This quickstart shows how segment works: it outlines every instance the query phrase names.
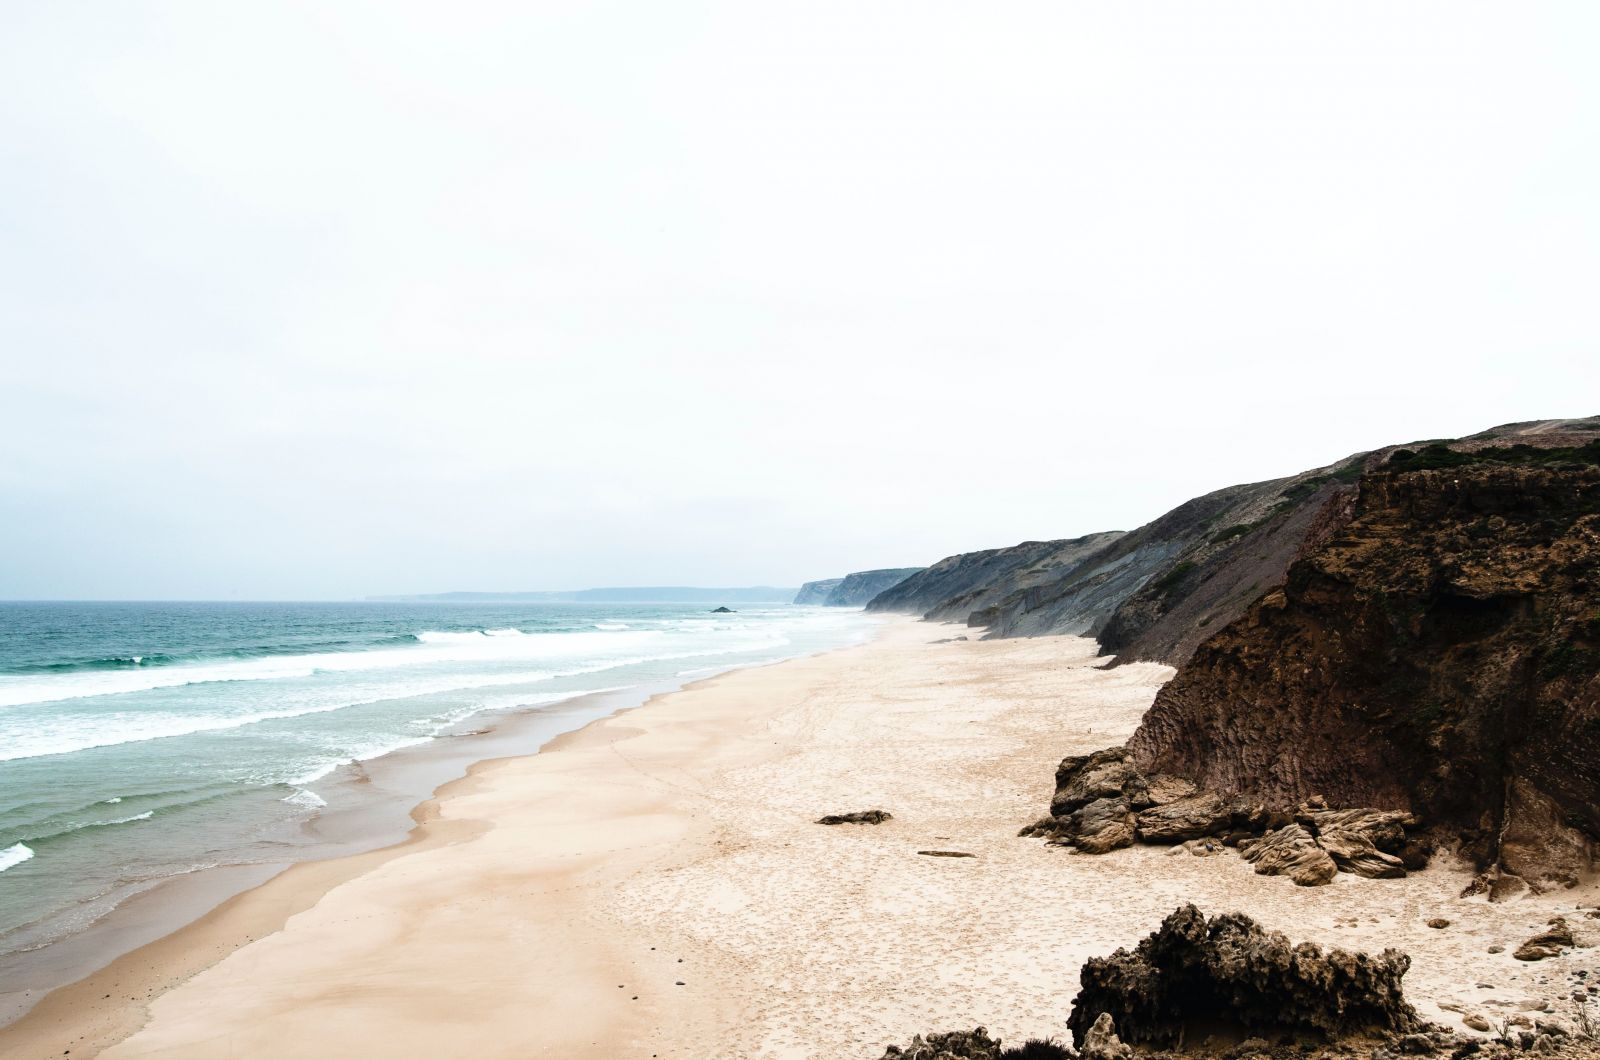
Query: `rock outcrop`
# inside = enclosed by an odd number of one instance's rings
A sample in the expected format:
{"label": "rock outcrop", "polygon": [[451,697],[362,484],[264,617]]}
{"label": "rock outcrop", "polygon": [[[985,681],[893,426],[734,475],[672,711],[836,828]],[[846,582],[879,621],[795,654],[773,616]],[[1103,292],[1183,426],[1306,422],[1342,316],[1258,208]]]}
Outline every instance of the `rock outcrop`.
{"label": "rock outcrop", "polygon": [[1114,1021],[1110,1013],[1102,1012],[1084,1036],[1080,1052],[1081,1060],[1133,1060],[1133,1050],[1120,1039],[1116,1032]]}
{"label": "rock outcrop", "polygon": [[[1066,1049],[1056,1043],[1034,1039],[1019,1047],[1002,1049],[1001,1039],[990,1037],[985,1028],[979,1027],[970,1032],[961,1031],[915,1037],[907,1047],[889,1046],[881,1060],[1073,1060]],[[1087,1060],[1087,1054],[1083,1054],[1082,1060]]]}
{"label": "rock outcrop", "polygon": [[1406,815],[1419,817],[1494,874],[1486,890],[1571,884],[1595,870],[1600,828],[1600,466],[1600,443],[1551,450],[1489,446],[1397,452],[1362,478],[1355,493],[1331,500],[1283,583],[1206,641],[1160,694],[1127,747],[1139,772],[1183,775],[1201,788],[1283,809],[1320,794],[1333,806],[1378,808],[1395,816],[1310,820],[1319,845],[1343,868],[1370,876],[1404,872]]}
{"label": "rock outcrop", "polygon": [[935,621],[969,621],[973,615],[984,614],[1015,594],[1063,578],[1085,560],[1121,537],[1121,532],[1105,532],[1072,539],[1023,542],[1014,546],[950,556],[877,596],[868,606],[868,610],[913,613]]}
{"label": "rock outcrop", "polygon": [[1257,874],[1286,876],[1298,886],[1318,886],[1332,882],[1338,868],[1336,861],[1301,824],[1289,824],[1241,847],[1241,853],[1245,860],[1255,865]]}
{"label": "rock outcrop", "polygon": [[1083,854],[1101,854],[1137,843],[1186,846],[1191,853],[1208,856],[1233,845],[1262,875],[1283,875],[1302,887],[1331,883],[1339,870],[1371,878],[1396,878],[1426,864],[1428,846],[1413,835],[1421,822],[1408,812],[1360,808],[1332,809],[1318,796],[1287,812],[1245,796],[1201,789],[1186,778],[1169,774],[1145,775],[1128,747],[1113,747],[1088,755],[1070,756],[1058,766],[1050,815],[1023,829],[1020,835],[1044,837],[1056,845],[1071,845]]}
{"label": "rock outcrop", "polygon": [[1307,1036],[1326,1041],[1354,1036],[1403,1035],[1419,1029],[1418,1015],[1404,999],[1401,981],[1411,963],[1406,955],[1390,949],[1376,956],[1321,948],[1309,943],[1294,945],[1281,933],[1266,931],[1245,915],[1227,914],[1208,919],[1191,904],[1177,910],[1131,952],[1124,950],[1085,962],[1068,1024],[1077,1043],[1083,1047],[1108,1015],[1123,1041],[1163,1048],[1180,1044],[1188,1027],[1229,1028],[1247,1034]]}
{"label": "rock outcrop", "polygon": [[863,607],[880,594],[922,571],[925,568],[914,567],[864,571],[852,573],[842,578],[826,579],[804,583],[792,602],[797,605],[851,607]]}
{"label": "rock outcrop", "polygon": [[[1339,508],[1352,502],[1362,475],[1402,454],[1410,454],[1413,470],[1440,465],[1440,446],[1414,442],[1411,449],[1389,446],[1285,478],[1228,487],[1189,501],[1135,531],[1093,534],[1080,538],[1025,542],[1015,546],[947,557],[873,601],[870,608],[986,627],[990,637],[1063,633],[1093,635],[1120,660],[1153,660],[1181,667],[1207,637],[1240,617],[1254,603],[1284,581],[1288,567],[1335,528]],[[1518,446],[1533,452],[1579,447],[1600,434],[1600,417],[1507,424],[1449,444],[1457,455]]]}

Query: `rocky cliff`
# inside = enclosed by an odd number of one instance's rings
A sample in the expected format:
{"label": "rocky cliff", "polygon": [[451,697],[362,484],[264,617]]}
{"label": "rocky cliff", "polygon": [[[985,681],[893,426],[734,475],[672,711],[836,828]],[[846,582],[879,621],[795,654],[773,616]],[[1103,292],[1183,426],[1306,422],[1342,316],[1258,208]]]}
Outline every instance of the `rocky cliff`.
{"label": "rocky cliff", "polygon": [[[948,557],[873,600],[868,609],[915,613],[932,620],[959,621],[986,628],[989,637],[1073,634],[1095,636],[1119,661],[1150,660],[1181,667],[1206,638],[1243,615],[1244,611],[1285,579],[1290,564],[1328,528],[1327,511],[1354,498],[1357,482],[1368,469],[1384,465],[1401,446],[1389,446],[1284,478],[1228,487],[1189,501],[1131,532],[1107,532],[1074,539],[1043,541]],[[1579,420],[1550,420],[1508,424],[1447,444],[1457,455],[1514,445],[1547,451],[1582,444],[1600,432],[1600,417]],[[1405,450],[1423,465],[1440,457],[1426,455],[1436,443],[1414,443]]]}
{"label": "rocky cliff", "polygon": [[922,572],[924,567],[881,569],[852,573],[842,578],[806,582],[792,602],[798,605],[861,607],[883,592]]}
{"label": "rocky cliff", "polygon": [[865,606],[878,595],[922,571],[921,567],[873,570],[851,573],[830,591],[825,601],[826,606],[859,607]]}
{"label": "rocky cliff", "polygon": [[1013,546],[950,556],[878,595],[869,604],[867,610],[916,613],[935,621],[965,621],[972,612],[988,609],[1013,594],[1057,580],[1081,564],[1087,558],[1122,536],[1120,532],[1106,532],[1073,539],[1023,542]]}
{"label": "rocky cliff", "polygon": [[1226,488],[1187,502],[1132,532],[1107,532],[1074,539],[1023,543],[1012,547],[949,557],[873,600],[868,609],[917,613],[931,620],[960,621],[987,628],[992,637],[1070,634],[1094,636],[1124,659],[1148,659],[1180,665],[1203,637],[1239,615],[1264,589],[1280,580],[1324,500],[1360,473],[1363,455],[1292,477]]}
{"label": "rocky cliff", "polygon": [[[1263,585],[1235,619],[1219,624],[1159,695],[1128,747],[1142,772],[1185,777],[1206,791],[1250,797],[1286,809],[1315,794],[1330,804],[1404,811],[1455,840],[1489,872],[1485,883],[1499,891],[1574,882],[1594,869],[1600,825],[1600,448],[1590,422],[1513,425],[1459,443],[1383,451],[1354,485],[1319,486],[1304,510],[1288,514],[1301,525],[1281,546],[1291,558],[1280,585]],[[1189,608],[1206,594],[1196,583],[1179,606]]]}
{"label": "rocky cliff", "polygon": [[820,606],[825,604],[830,593],[841,584],[844,578],[834,578],[807,582],[804,583],[792,602],[796,605]]}

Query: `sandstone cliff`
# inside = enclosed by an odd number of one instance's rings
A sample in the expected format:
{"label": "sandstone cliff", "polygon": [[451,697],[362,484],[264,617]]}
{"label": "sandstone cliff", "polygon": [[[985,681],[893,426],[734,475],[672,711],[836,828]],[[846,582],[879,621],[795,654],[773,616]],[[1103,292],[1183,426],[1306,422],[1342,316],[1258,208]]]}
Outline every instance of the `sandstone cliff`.
{"label": "sandstone cliff", "polygon": [[1210,791],[1257,798],[1284,809],[1317,794],[1333,805],[1402,810],[1461,841],[1463,851],[1487,868],[1495,888],[1573,882],[1594,869],[1600,826],[1600,466],[1600,445],[1588,423],[1513,425],[1451,445],[1384,451],[1357,485],[1318,490],[1283,579],[1193,650],[1192,658],[1160,693],[1128,747],[1144,772],[1182,776]]}
{"label": "sandstone cliff", "polygon": [[[1354,497],[1355,484],[1368,469],[1382,465],[1401,447],[1389,446],[1284,478],[1228,487],[1189,501],[1134,531],[1101,533],[1073,539],[1027,542],[1012,547],[950,556],[874,599],[868,610],[908,612],[933,620],[960,621],[986,628],[989,637],[1075,634],[1095,636],[1119,661],[1150,660],[1182,667],[1203,640],[1242,615],[1252,604],[1283,581],[1291,563],[1327,529],[1326,511]],[[1514,445],[1545,450],[1580,445],[1600,432],[1600,417],[1578,420],[1549,420],[1507,424],[1448,444],[1451,451],[1465,453]],[[1430,443],[1414,443],[1411,452],[1426,454]]]}

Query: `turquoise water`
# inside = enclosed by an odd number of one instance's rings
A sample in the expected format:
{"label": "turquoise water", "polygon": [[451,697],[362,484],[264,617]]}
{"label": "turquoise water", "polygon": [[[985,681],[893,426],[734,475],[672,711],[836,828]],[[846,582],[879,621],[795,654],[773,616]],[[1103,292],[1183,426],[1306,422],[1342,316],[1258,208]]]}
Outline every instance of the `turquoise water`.
{"label": "turquoise water", "polygon": [[711,615],[705,605],[473,604],[0,603],[0,954],[37,947],[84,926],[151,881],[218,865],[292,860],[310,822],[338,807],[360,762],[595,691],[686,681],[718,670],[836,647],[865,637],[870,620],[854,611],[743,604],[736,614]]}

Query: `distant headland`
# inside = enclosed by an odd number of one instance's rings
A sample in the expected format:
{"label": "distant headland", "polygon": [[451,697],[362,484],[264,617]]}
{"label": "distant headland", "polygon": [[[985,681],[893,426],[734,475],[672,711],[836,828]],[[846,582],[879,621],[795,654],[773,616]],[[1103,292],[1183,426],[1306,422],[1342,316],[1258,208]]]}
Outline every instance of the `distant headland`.
{"label": "distant headland", "polygon": [[799,591],[794,587],[755,586],[726,588],[672,586],[595,588],[567,591],[534,591],[488,592],[462,591],[426,594],[409,594],[370,596],[365,599],[370,602],[525,602],[548,603],[575,602],[646,603],[713,602],[778,602],[789,603]]}

